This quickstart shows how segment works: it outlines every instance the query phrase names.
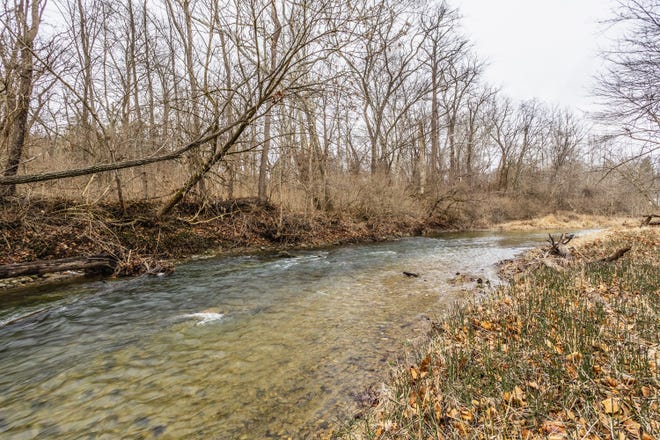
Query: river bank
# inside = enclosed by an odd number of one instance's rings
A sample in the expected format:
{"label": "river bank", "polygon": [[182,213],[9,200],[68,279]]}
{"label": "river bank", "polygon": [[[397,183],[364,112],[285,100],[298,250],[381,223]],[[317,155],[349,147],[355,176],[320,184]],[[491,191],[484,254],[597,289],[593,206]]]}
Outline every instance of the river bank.
{"label": "river bank", "polygon": [[[175,216],[159,220],[155,216],[158,204],[145,202],[129,204],[124,212],[115,204],[89,206],[66,200],[17,201],[0,207],[0,242],[5,249],[0,255],[0,265],[104,254],[117,260],[113,276],[122,276],[171,271],[178,262],[200,255],[235,255],[382,241],[401,237],[436,233],[441,231],[475,229],[475,224],[440,224],[433,218],[419,218],[411,214],[407,217],[357,218],[337,213],[327,214],[316,212],[312,214],[286,212],[271,204],[254,199],[181,204]],[[499,225],[479,225],[478,229],[509,230],[563,230],[601,227],[625,223],[627,219],[579,215],[572,213],[560,213],[533,220],[525,220]],[[82,275],[76,271],[56,274],[24,276],[0,281],[0,289],[13,288],[28,284],[58,282]]]}
{"label": "river bank", "polygon": [[[657,228],[629,228],[606,231],[571,242],[573,257],[571,261],[547,263],[538,249],[504,265],[503,272],[511,281],[485,301],[475,301],[458,309],[444,321],[436,324],[429,343],[417,352],[417,361],[397,368],[392,380],[378,397],[378,404],[337,436],[346,439],[499,438],[548,439],[632,439],[653,440],[660,430],[659,383],[660,361],[660,235]],[[633,249],[615,261],[597,261],[628,245]]]}
{"label": "river bank", "polygon": [[[5,249],[0,255],[0,265],[103,254],[112,256],[117,262],[113,276],[127,276],[171,271],[178,262],[204,255],[236,255],[320,247],[363,242],[381,241],[394,238],[422,234],[425,224],[414,218],[390,220],[361,220],[338,214],[331,215],[294,213],[285,212],[268,203],[253,198],[200,204],[193,203],[180,205],[176,215],[160,220],[156,218],[157,204],[137,203],[127,206],[126,212],[122,212],[117,205],[82,205],[66,200],[34,201],[25,205],[18,203],[0,207],[0,241]],[[48,282],[71,278],[81,274],[65,273],[45,276],[24,276],[0,282],[0,288],[11,288],[36,282]]]}

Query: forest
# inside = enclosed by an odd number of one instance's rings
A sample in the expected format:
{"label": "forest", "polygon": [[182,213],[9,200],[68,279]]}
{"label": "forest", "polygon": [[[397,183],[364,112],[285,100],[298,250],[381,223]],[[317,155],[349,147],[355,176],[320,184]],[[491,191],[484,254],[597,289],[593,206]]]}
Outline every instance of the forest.
{"label": "forest", "polygon": [[445,2],[369,0],[344,1],[86,0],[4,0],[0,17],[3,30],[0,45],[0,154],[2,195],[25,199],[64,198],[87,204],[118,203],[123,211],[131,201],[148,201],[157,207],[157,217],[167,216],[180,202],[258,198],[297,213],[342,212],[360,218],[438,217],[440,222],[495,222],[564,210],[606,214],[651,212],[658,204],[658,120],[658,28],[652,2],[632,2],[613,20],[632,29],[621,44],[630,46],[624,57],[619,47],[604,55],[611,62],[593,96],[605,104],[599,114],[582,114],[535,100],[517,102],[483,80],[485,65],[462,29],[460,11]]}
{"label": "forest", "polygon": [[536,99],[518,100],[487,80],[489,65],[467,32],[459,1],[423,0],[0,0],[0,433],[13,438],[240,438],[453,439],[476,438],[653,440],[659,431],[660,247],[660,3],[656,0],[617,0],[603,31],[612,37],[600,54],[602,69],[594,81],[589,113]]}

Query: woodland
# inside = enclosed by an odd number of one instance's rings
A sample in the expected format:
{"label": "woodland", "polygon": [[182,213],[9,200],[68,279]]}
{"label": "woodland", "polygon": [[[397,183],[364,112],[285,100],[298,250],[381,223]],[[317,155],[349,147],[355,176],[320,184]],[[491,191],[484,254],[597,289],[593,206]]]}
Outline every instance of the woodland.
{"label": "woodland", "polygon": [[[585,215],[644,217],[644,225],[573,242],[573,235],[550,236],[551,249],[538,249],[503,264],[504,285],[486,293],[482,277],[474,280],[482,290],[464,290],[475,297],[434,323],[411,363],[398,367],[382,394],[367,395],[365,410],[348,425],[321,438],[378,439],[438,438],[615,439],[653,440],[660,431],[658,385],[660,366],[658,218],[660,214],[660,1],[620,0],[605,26],[615,37],[601,55],[603,66],[592,95],[599,110],[587,114],[535,100],[517,101],[485,80],[486,64],[464,30],[458,2],[419,0],[0,0],[0,280],[0,289],[13,289],[55,272],[165,275],[177,260],[209,252],[268,252],[274,258],[292,258],[283,248],[319,247],[446,230],[486,228],[503,222],[555,215],[568,221]],[[40,382],[53,363],[8,364],[34,374],[24,385],[52,394],[68,394],[76,406],[102,403],[103,411],[123,398],[117,383],[133,387],[116,356],[94,368],[93,388],[76,392],[85,374],[70,373],[69,363],[97,366],[54,337],[64,325],[48,307],[0,323],[9,330],[3,360],[39,352],[74,351],[61,374]],[[54,408],[45,423],[29,419],[38,409],[60,404],[19,396],[21,414],[0,413],[0,431],[35,437],[65,435],[71,426],[53,424],[69,407]],[[76,338],[93,334],[104,340],[118,328],[135,328],[132,316],[91,305],[89,318],[110,314],[114,327],[83,328],[78,314],[67,311]],[[145,356],[149,333],[99,351],[105,357],[129,352],[131,375],[143,364],[150,370],[145,384],[157,383]],[[174,430],[151,415],[142,417],[129,406],[131,427],[154,437]],[[186,382],[177,400],[205,394],[203,387]],[[118,418],[95,416],[73,428],[117,423]],[[186,331],[171,322],[174,312],[161,320],[176,329],[178,342]],[[198,429],[199,406],[186,415]],[[198,357],[186,357],[186,367],[203,366]],[[93,394],[106,386],[112,401]],[[184,349],[200,351],[199,336]],[[213,413],[213,423],[223,423],[223,412]],[[285,376],[299,380],[286,362]],[[263,400],[287,400],[265,392]],[[29,336],[30,327],[48,336]],[[223,317],[218,308],[202,311]],[[209,356],[216,366],[226,358]],[[403,272],[410,282],[419,274]],[[158,353],[171,346],[158,342]]]}
{"label": "woodland", "polygon": [[602,55],[606,66],[593,93],[602,110],[588,115],[535,100],[517,102],[482,78],[486,66],[462,28],[460,10],[446,2],[407,0],[219,0],[3,0],[0,12],[0,192],[5,210],[13,209],[4,226],[15,224],[17,206],[24,212],[54,200],[80,207],[113,206],[112,210],[125,219],[140,213],[158,221],[173,216],[195,218],[195,214],[221,215],[228,210],[209,209],[232,200],[251,200],[279,211],[279,228],[289,212],[307,218],[341,216],[366,222],[393,223],[412,220],[442,227],[476,227],[563,210],[599,214],[653,214],[658,204],[658,184],[660,32],[657,1],[641,0],[622,2],[606,26],[620,28],[618,40]]}

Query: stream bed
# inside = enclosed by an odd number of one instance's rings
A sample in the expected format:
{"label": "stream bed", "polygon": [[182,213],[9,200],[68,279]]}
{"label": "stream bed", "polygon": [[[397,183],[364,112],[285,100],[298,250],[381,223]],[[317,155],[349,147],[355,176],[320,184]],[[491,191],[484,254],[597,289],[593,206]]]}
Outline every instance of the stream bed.
{"label": "stream bed", "polygon": [[[391,242],[317,250],[294,251],[283,255],[262,255],[203,259],[180,266],[173,275],[42,287],[0,294],[0,437],[13,439],[188,438],[308,438],[318,431],[342,423],[356,412],[361,393],[387,379],[391,366],[414,340],[424,335],[425,325],[446,313],[454,303],[465,300],[465,287],[448,282],[460,272],[496,282],[496,263],[541,243],[546,235],[525,233],[468,233],[403,239]],[[403,271],[419,273],[420,277],[405,277]]]}

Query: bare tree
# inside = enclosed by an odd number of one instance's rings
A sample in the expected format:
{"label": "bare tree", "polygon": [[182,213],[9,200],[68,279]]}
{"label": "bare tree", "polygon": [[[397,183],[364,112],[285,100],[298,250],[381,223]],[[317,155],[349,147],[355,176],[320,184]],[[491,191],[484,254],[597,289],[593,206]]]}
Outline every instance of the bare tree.
{"label": "bare tree", "polygon": [[600,121],[620,127],[614,132],[614,136],[623,136],[641,143],[642,147],[641,154],[657,150],[660,145],[660,2],[656,0],[620,0],[615,17],[607,22],[622,34],[615,47],[603,53],[607,68],[598,79],[598,85],[595,92],[605,106],[603,110],[596,115]]}
{"label": "bare tree", "polygon": [[445,73],[461,56],[464,49],[467,45],[467,40],[458,37],[456,30],[459,17],[457,11],[450,9],[444,1],[428,15],[422,15],[421,20],[422,29],[426,35],[426,41],[423,47],[425,58],[424,62],[430,74],[431,82],[431,122],[430,132],[431,144],[429,167],[431,181],[435,179],[438,169],[440,149],[440,94],[451,86]]}
{"label": "bare tree", "polygon": [[[264,116],[264,141],[260,158],[259,174],[258,179],[258,197],[261,201],[266,199],[268,164],[268,156],[270,151],[271,137],[272,108],[268,108]],[[263,37],[270,41],[270,63],[269,70],[274,71],[277,67],[277,60],[278,42],[282,31],[275,0],[271,0],[270,5],[271,12],[270,16],[272,21],[272,33]]]}
{"label": "bare tree", "polygon": [[[31,101],[34,85],[34,59],[33,54],[46,0],[16,0],[11,3],[5,0],[2,6],[2,24],[5,29],[0,46],[0,56],[3,62],[5,96],[0,146],[8,148],[8,154],[3,174],[4,178],[16,176],[22,158],[26,138],[28,134],[28,121],[31,108]],[[0,196],[12,196],[17,192],[14,183],[0,188]]]}
{"label": "bare tree", "polygon": [[428,80],[418,74],[421,61],[420,56],[425,37],[421,29],[406,18],[411,6],[406,2],[392,2],[384,0],[378,2],[376,6],[365,8],[362,24],[358,29],[356,41],[344,57],[354,77],[355,87],[355,97],[361,100],[361,116],[365,127],[370,148],[370,168],[372,175],[380,173],[388,174],[396,152],[396,145],[392,138],[402,119],[428,92],[429,86]]}

